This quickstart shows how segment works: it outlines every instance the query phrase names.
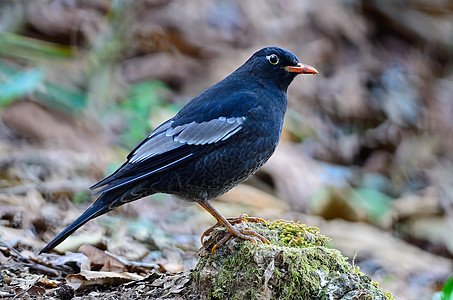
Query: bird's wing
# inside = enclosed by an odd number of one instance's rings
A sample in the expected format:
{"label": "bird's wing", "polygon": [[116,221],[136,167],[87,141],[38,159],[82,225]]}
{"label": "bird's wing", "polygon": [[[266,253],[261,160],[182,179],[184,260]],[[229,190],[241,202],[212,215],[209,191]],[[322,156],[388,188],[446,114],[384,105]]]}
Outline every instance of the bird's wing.
{"label": "bird's wing", "polygon": [[174,121],[171,119],[157,128],[128,155],[127,160],[120,168],[111,175],[90,188],[93,189],[106,186],[94,194],[98,194],[106,192],[174,167],[183,164],[189,160],[199,156],[207,151],[217,143],[226,140],[241,130],[243,124],[246,119],[245,117],[226,117],[222,116],[211,120],[199,123],[193,121],[189,123],[176,126],[172,126]]}
{"label": "bird's wing", "polygon": [[215,143],[226,139],[240,130],[245,120],[245,117],[230,118],[224,117],[221,117],[205,122],[198,123],[194,121],[190,123],[172,127],[173,121],[166,122],[158,132],[150,134],[147,139],[128,156],[129,163],[136,163],[155,156],[186,145],[203,145]]}

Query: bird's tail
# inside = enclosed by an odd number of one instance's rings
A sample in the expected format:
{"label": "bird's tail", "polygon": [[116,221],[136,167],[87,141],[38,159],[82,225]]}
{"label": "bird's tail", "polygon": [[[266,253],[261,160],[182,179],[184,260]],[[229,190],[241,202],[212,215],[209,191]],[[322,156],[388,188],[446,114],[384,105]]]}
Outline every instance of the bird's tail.
{"label": "bird's tail", "polygon": [[70,225],[66,228],[56,237],[41,250],[40,253],[45,253],[50,251],[60,244],[62,242],[70,235],[80,227],[82,226],[90,220],[106,213],[114,209],[104,198],[108,195],[106,194],[102,194],[91,207],[90,207],[79,217]]}

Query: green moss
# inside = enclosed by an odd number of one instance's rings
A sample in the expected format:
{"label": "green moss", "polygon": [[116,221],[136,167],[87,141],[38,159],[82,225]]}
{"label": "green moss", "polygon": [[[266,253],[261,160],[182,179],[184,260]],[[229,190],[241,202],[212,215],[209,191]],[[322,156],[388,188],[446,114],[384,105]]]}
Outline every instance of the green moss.
{"label": "green moss", "polygon": [[284,220],[279,220],[269,223],[268,228],[272,230],[277,230],[279,233],[277,243],[283,246],[294,247],[324,246],[325,246],[329,239],[319,233],[319,229],[315,227],[309,227],[304,224],[297,223]]}
{"label": "green moss", "polygon": [[[349,264],[346,258],[338,250],[326,248],[327,238],[319,233],[319,229],[302,224],[279,220],[266,225],[247,223],[247,226],[266,237],[271,243],[270,245],[261,243],[256,245],[252,242],[234,238],[217,249],[214,255],[210,254],[210,249],[203,251],[196,267],[191,273],[192,281],[199,292],[201,299],[325,299],[338,298],[351,299],[358,296],[362,299],[392,299],[391,295],[385,294],[376,287],[369,277],[358,273],[356,268]],[[224,236],[225,230],[221,228],[212,233],[212,246]]]}

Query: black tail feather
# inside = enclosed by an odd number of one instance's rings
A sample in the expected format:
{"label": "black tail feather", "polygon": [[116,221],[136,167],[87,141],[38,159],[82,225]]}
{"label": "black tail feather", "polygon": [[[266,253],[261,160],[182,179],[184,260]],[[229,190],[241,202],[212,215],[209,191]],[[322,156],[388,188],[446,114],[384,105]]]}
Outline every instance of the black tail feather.
{"label": "black tail feather", "polygon": [[62,242],[70,235],[90,220],[108,212],[114,208],[110,208],[109,205],[106,205],[105,201],[98,201],[106,194],[104,194],[90,207],[79,217],[70,225],[65,229],[56,237],[41,250],[39,254],[49,252],[57,246]]}

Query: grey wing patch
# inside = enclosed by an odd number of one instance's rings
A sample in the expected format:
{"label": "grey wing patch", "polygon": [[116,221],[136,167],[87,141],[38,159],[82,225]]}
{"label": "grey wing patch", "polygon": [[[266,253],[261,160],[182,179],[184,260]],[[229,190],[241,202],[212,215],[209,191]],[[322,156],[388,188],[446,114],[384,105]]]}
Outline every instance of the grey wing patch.
{"label": "grey wing patch", "polygon": [[131,155],[128,161],[130,163],[135,163],[156,155],[158,155],[175,148],[179,145],[172,140],[168,138],[165,134],[166,130],[171,129],[171,124],[174,122],[170,120],[161,125],[157,128],[148,136],[147,141],[137,148],[135,150]]}
{"label": "grey wing patch", "polygon": [[176,127],[172,129],[168,129],[166,133],[167,136],[173,136],[173,140],[190,145],[201,145],[213,143],[223,140],[225,140],[241,129],[246,117],[231,117],[233,118],[220,117],[220,118],[211,120],[207,122],[198,123],[194,122]]}
{"label": "grey wing patch", "polygon": [[180,147],[184,145],[202,145],[209,144],[228,139],[240,130],[246,118],[244,117],[233,117],[229,118],[223,117],[200,123],[194,122],[172,127],[173,121],[168,121],[160,126],[148,136],[148,140],[138,148],[136,150],[129,159],[129,163],[135,163]]}

